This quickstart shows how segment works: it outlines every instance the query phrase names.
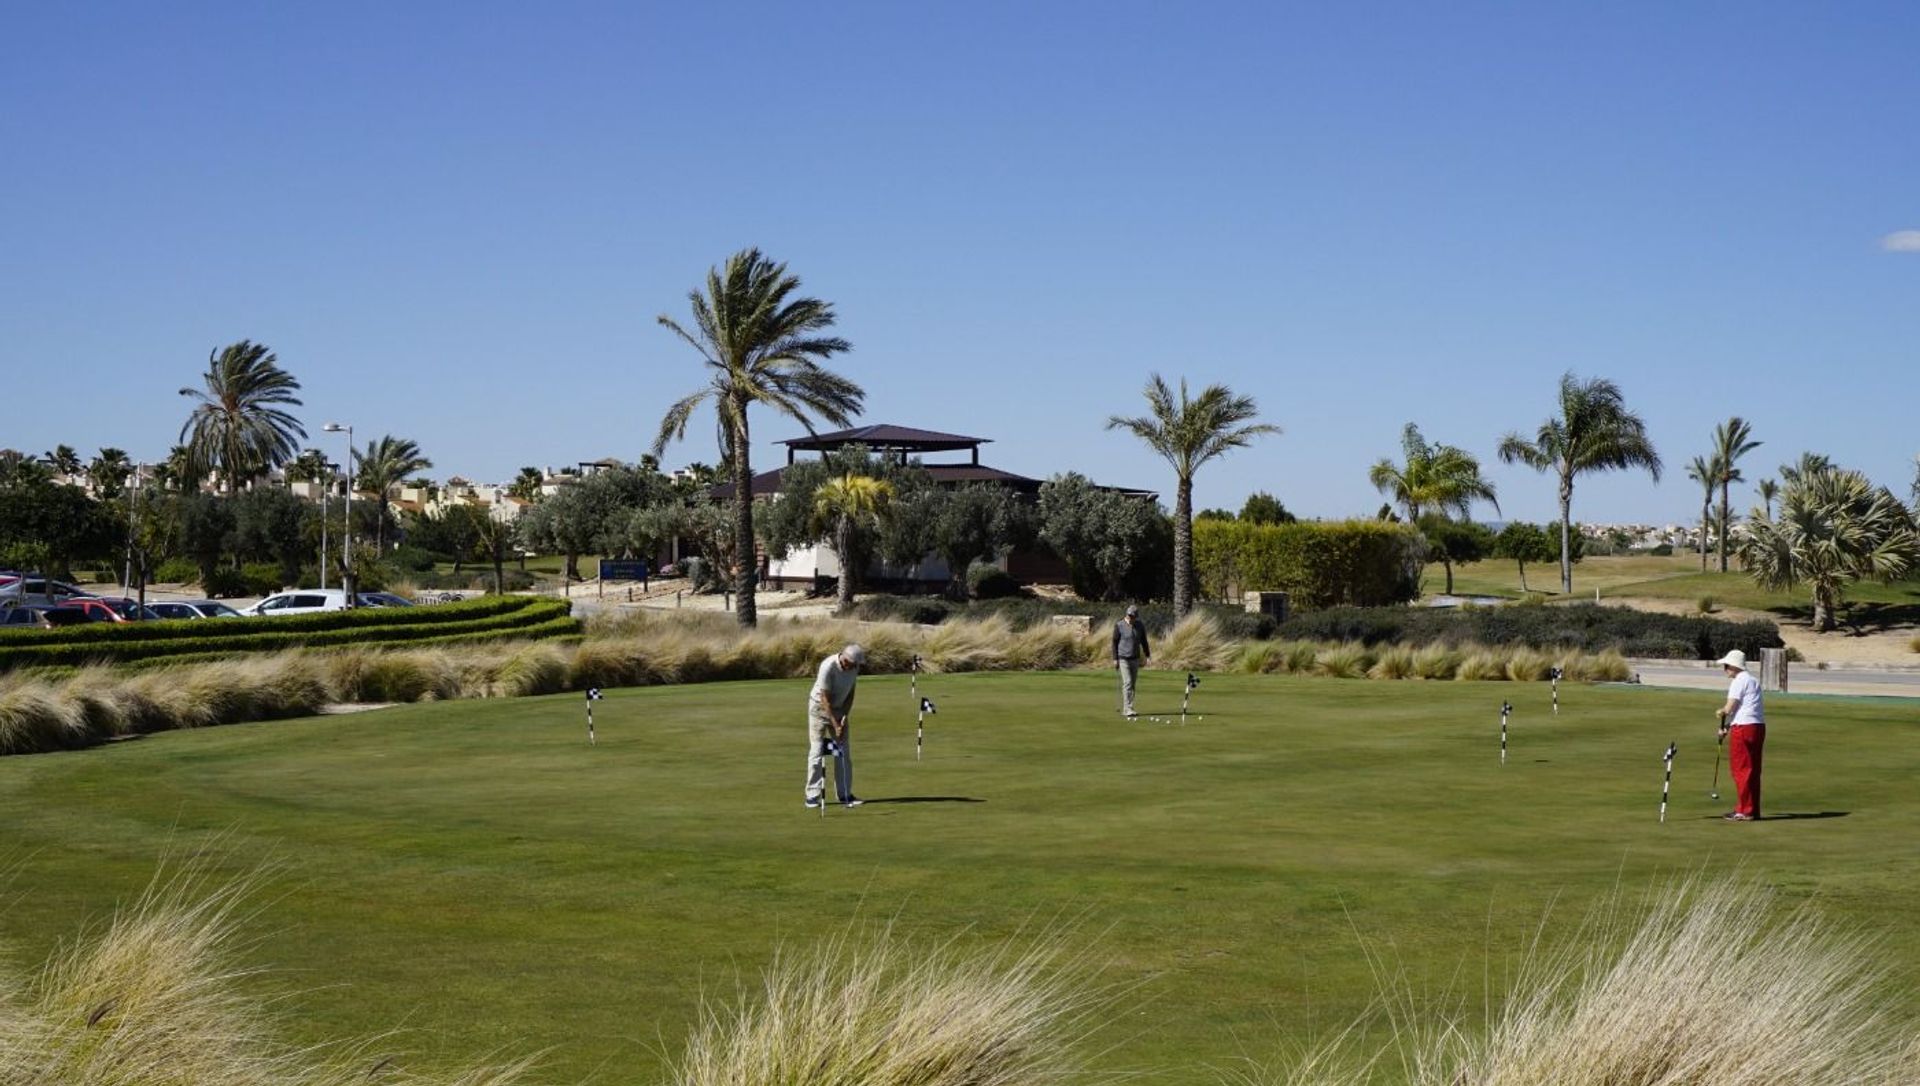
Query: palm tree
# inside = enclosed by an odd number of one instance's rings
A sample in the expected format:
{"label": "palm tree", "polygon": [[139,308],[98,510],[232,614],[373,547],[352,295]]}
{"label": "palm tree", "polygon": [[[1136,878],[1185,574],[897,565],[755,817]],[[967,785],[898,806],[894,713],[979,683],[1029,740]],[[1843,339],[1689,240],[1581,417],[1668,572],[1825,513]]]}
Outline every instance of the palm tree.
{"label": "palm tree", "polygon": [[115,447],[102,447],[99,453],[86,467],[86,474],[95,496],[104,500],[112,500],[123,493],[134,468],[125,451]]}
{"label": "palm tree", "polygon": [[374,493],[378,500],[376,520],[376,553],[384,554],[388,523],[390,519],[389,502],[392,489],[407,477],[432,466],[432,462],[423,456],[414,440],[385,435],[375,441],[370,441],[364,454],[356,450],[353,454],[357,488]]}
{"label": "palm tree", "polygon": [[540,494],[545,481],[545,475],[538,467],[523,466],[508,489],[509,495],[530,502]]}
{"label": "palm tree", "polygon": [[1708,565],[1707,553],[1711,519],[1711,506],[1718,479],[1721,473],[1716,460],[1711,455],[1696,455],[1686,469],[1687,478],[1702,484],[1704,489],[1701,518],[1701,531],[1699,545],[1700,569],[1705,573]]}
{"label": "palm tree", "polygon": [[1559,485],[1562,593],[1572,592],[1571,563],[1571,504],[1575,478],[1584,473],[1642,467],[1658,482],[1663,464],[1646,434],[1644,421],[1626,409],[1620,388],[1612,382],[1599,377],[1583,383],[1570,371],[1562,376],[1559,389],[1560,415],[1545,421],[1531,441],[1511,432],[1503,440],[1497,453],[1505,463],[1520,462],[1539,471],[1557,473]]}
{"label": "palm tree", "polygon": [[46,458],[53,471],[71,481],[81,473],[83,464],[75,449],[71,445],[61,444],[48,453]]}
{"label": "palm tree", "polygon": [[1763,507],[1767,518],[1771,519],[1773,511],[1773,503],[1779,492],[1779,484],[1773,479],[1767,478],[1759,481],[1757,485],[1757,491],[1763,502]]}
{"label": "palm tree", "polygon": [[1813,628],[1818,631],[1832,630],[1844,585],[1860,579],[1896,580],[1920,565],[1920,537],[1911,514],[1885,487],[1876,487],[1860,472],[1832,467],[1812,466],[1799,472],[1784,488],[1778,521],[1763,517],[1753,523],[1742,547],[1742,561],[1760,586],[1773,591],[1810,583],[1813,594]]}
{"label": "palm tree", "polygon": [[1252,397],[1234,395],[1225,385],[1210,385],[1190,400],[1186,380],[1182,377],[1177,403],[1167,383],[1157,374],[1152,374],[1144,391],[1151,414],[1137,417],[1110,416],[1106,428],[1127,430],[1164,458],[1175,468],[1177,481],[1174,523],[1174,606],[1176,617],[1184,617],[1193,604],[1192,535],[1192,479],[1201,465],[1233,449],[1245,447],[1257,436],[1281,432],[1278,426],[1250,421],[1258,414]]}
{"label": "palm tree", "polygon": [[1370,469],[1369,478],[1375,488],[1401,505],[1408,523],[1417,523],[1426,512],[1457,515],[1462,521],[1470,517],[1470,506],[1474,500],[1486,500],[1499,510],[1494,486],[1481,478],[1479,461],[1464,450],[1448,445],[1427,443],[1415,423],[1408,422],[1403,430],[1404,466],[1383,458]]}
{"label": "palm tree", "polygon": [[1780,472],[1782,478],[1788,486],[1799,483],[1802,479],[1816,472],[1832,468],[1834,465],[1827,455],[1804,451],[1796,462],[1781,465]]}
{"label": "palm tree", "polygon": [[300,382],[277,366],[277,357],[265,345],[242,341],[210,354],[208,371],[204,376],[204,390],[182,388],[179,394],[198,401],[179,434],[199,466],[217,468],[228,493],[233,493],[242,479],[251,479],[290,460],[306,432],[297,419],[281,407],[302,405],[294,394]]}
{"label": "palm tree", "polygon": [[716,410],[721,453],[733,470],[736,618],[743,627],[756,625],[752,479],[748,409],[756,401],[794,419],[812,433],[811,415],[845,427],[861,409],[865,392],[851,380],[823,368],[819,363],[851,348],[846,339],[822,334],[836,322],[832,304],[808,297],[792,297],[801,281],[753,248],[732,255],[722,268],[709,270],[704,294],[697,289],[689,293],[694,326],[691,332],[664,314],[657,321],[695,349],[709,369],[707,386],[677,401],[667,410],[650,453],[658,458],[672,440],[682,439],[693,411],[710,398]]}
{"label": "palm tree", "polygon": [[1737,459],[1764,443],[1750,439],[1751,425],[1736,415],[1714,429],[1714,455],[1720,471],[1718,481],[1720,498],[1718,519],[1719,563],[1721,572],[1728,571],[1730,518],[1729,491],[1730,483],[1743,481],[1743,476],[1736,466]]}
{"label": "palm tree", "polygon": [[876,526],[879,518],[885,515],[895,496],[895,489],[891,483],[868,476],[848,474],[827,480],[815,490],[811,529],[829,536],[841,570],[837,590],[837,609],[842,612],[851,610],[858,580],[865,557],[864,548],[859,545],[862,528]]}

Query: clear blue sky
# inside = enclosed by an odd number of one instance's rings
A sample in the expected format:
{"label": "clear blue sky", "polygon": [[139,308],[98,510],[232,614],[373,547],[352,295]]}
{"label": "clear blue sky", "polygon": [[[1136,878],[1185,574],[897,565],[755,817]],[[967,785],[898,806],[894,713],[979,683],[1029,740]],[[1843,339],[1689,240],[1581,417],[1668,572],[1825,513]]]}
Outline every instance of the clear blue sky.
{"label": "clear blue sky", "polygon": [[[644,452],[667,402],[704,380],[694,356],[654,322],[732,250],[757,244],[835,305],[854,348],[841,367],[868,390],[867,420],[991,436],[988,462],[1030,475],[1075,468],[1105,482],[1172,490],[1166,467],[1103,420],[1137,412],[1150,370],[1248,392],[1285,432],[1203,471],[1198,503],[1229,506],[1264,488],[1304,515],[1368,514],[1380,503],[1364,476],[1409,421],[1488,460],[1502,432],[1538,426],[1562,370],[1613,378],[1647,420],[1670,473],[1582,482],[1574,510],[1583,519],[1687,520],[1699,503],[1681,468],[1729,413],[1747,416],[1766,445],[1746,463],[1752,479],[1810,448],[1906,492],[1918,448],[1920,288],[1920,231],[1920,5],[1736,3],[1619,5],[643,4],[14,5],[0,68],[0,364],[8,405],[0,447],[119,446],[150,460],[173,444],[210,350],[245,337],[268,343],[302,383],[311,435],[332,418],[418,440],[444,477],[508,478],[517,467]],[[1507,517],[1551,517],[1554,488],[1534,473],[1490,463]],[[711,424],[700,420],[666,461],[716,460]],[[771,466],[793,426],[761,414],[755,460]]]}

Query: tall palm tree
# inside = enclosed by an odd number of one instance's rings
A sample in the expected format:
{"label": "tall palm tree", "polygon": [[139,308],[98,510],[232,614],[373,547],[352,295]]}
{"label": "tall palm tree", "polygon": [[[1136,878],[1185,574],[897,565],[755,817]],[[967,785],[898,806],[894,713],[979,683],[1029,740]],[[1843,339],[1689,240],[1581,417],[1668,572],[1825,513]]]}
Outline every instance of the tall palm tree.
{"label": "tall palm tree", "polygon": [[1370,469],[1369,480],[1378,490],[1400,504],[1409,523],[1417,523],[1426,512],[1457,515],[1462,521],[1470,516],[1470,506],[1475,499],[1488,501],[1499,511],[1494,485],[1482,479],[1479,461],[1468,452],[1453,446],[1426,442],[1416,424],[1408,422],[1402,436],[1405,463],[1399,466],[1384,457]]}
{"label": "tall palm tree", "polygon": [[1718,519],[1719,563],[1721,573],[1727,571],[1729,559],[1729,536],[1730,526],[1729,491],[1731,483],[1745,480],[1736,465],[1737,460],[1763,443],[1751,439],[1751,426],[1745,419],[1735,416],[1716,427],[1714,433],[1714,456],[1720,471],[1718,481],[1720,497]]}
{"label": "tall palm tree", "polygon": [[1834,466],[1830,457],[1825,455],[1808,451],[1803,453],[1795,462],[1781,465],[1780,474],[1783,481],[1789,486],[1799,483],[1805,477],[1819,471],[1828,469]]}
{"label": "tall palm tree", "polygon": [[71,445],[61,444],[47,454],[47,460],[55,473],[65,477],[70,481],[81,473],[83,464],[76,450]]}
{"label": "tall palm tree", "polygon": [[837,590],[837,610],[850,611],[866,554],[860,544],[861,529],[877,527],[878,519],[886,514],[895,496],[895,489],[891,483],[873,477],[848,473],[828,480],[815,489],[811,528],[830,537],[841,570]]}
{"label": "tall palm tree", "polygon": [[102,447],[98,455],[87,465],[86,474],[95,496],[105,500],[112,500],[123,493],[135,468],[124,450],[114,447]]}
{"label": "tall palm tree", "polygon": [[203,389],[181,388],[180,394],[197,402],[179,434],[200,466],[217,468],[228,493],[233,493],[242,479],[251,479],[292,459],[306,433],[299,421],[282,407],[302,405],[294,394],[300,387],[298,380],[277,366],[277,357],[264,345],[244,340],[211,353]]}
{"label": "tall palm tree", "polygon": [[1647,436],[1644,421],[1627,409],[1619,387],[1603,377],[1582,382],[1570,371],[1562,376],[1559,389],[1560,415],[1544,421],[1531,441],[1511,432],[1503,440],[1497,453],[1505,463],[1522,463],[1540,472],[1555,471],[1559,484],[1562,593],[1572,592],[1571,563],[1571,505],[1575,479],[1582,474],[1616,469],[1643,468],[1657,481],[1663,464]]}
{"label": "tall palm tree", "polygon": [[1186,615],[1193,605],[1192,534],[1192,480],[1199,467],[1226,452],[1249,445],[1254,437],[1281,432],[1279,426],[1250,422],[1258,415],[1253,397],[1234,395],[1225,385],[1210,385],[1190,399],[1186,380],[1182,377],[1177,402],[1167,383],[1157,373],[1151,375],[1144,391],[1151,414],[1136,417],[1110,416],[1107,429],[1124,429],[1140,439],[1175,468],[1177,480],[1174,522],[1174,610],[1177,618]]}
{"label": "tall palm tree", "polygon": [[355,479],[357,488],[374,493],[378,500],[376,520],[376,551],[384,555],[390,512],[389,505],[392,489],[409,476],[432,466],[432,462],[423,456],[416,441],[385,435],[369,443],[365,452],[354,451]]}
{"label": "tall palm tree", "polygon": [[734,254],[723,267],[709,270],[704,293],[697,289],[689,293],[694,325],[691,331],[664,314],[657,321],[695,349],[708,368],[708,385],[676,402],[667,410],[650,453],[658,458],[672,440],[682,439],[693,411],[710,398],[716,410],[720,450],[732,469],[734,489],[734,531],[736,618],[743,627],[757,624],[750,449],[749,406],[759,402],[797,421],[811,433],[813,415],[843,427],[861,410],[865,392],[851,380],[821,367],[820,362],[851,349],[846,339],[822,334],[837,320],[830,302],[793,296],[801,281],[753,248]]}
{"label": "tall palm tree", "polygon": [[1771,520],[1773,512],[1773,504],[1779,492],[1779,485],[1775,479],[1765,478],[1759,481],[1757,485],[1757,491],[1763,502],[1763,508],[1767,518]]}
{"label": "tall palm tree", "polygon": [[1832,630],[1844,585],[1860,579],[1896,580],[1920,565],[1920,537],[1911,514],[1885,487],[1874,487],[1863,473],[1846,469],[1814,466],[1800,472],[1784,487],[1778,521],[1764,517],[1754,522],[1742,547],[1742,561],[1760,586],[1775,591],[1809,583],[1813,593],[1813,627],[1820,631]]}
{"label": "tall palm tree", "polygon": [[1708,541],[1710,535],[1712,501],[1721,472],[1713,455],[1696,455],[1687,467],[1686,474],[1688,479],[1701,483],[1704,489],[1702,503],[1699,549],[1700,567],[1703,573],[1708,567]]}

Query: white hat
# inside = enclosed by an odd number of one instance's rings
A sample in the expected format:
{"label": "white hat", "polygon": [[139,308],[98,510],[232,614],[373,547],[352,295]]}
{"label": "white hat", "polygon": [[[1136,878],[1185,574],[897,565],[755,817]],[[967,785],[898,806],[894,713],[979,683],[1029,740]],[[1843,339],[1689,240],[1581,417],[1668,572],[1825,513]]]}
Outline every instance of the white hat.
{"label": "white hat", "polygon": [[1724,667],[1730,667],[1742,670],[1746,670],[1746,658],[1744,652],[1736,649],[1729,652],[1717,663]]}
{"label": "white hat", "polygon": [[858,643],[850,643],[841,651],[841,656],[856,665],[864,665],[866,661],[866,652]]}

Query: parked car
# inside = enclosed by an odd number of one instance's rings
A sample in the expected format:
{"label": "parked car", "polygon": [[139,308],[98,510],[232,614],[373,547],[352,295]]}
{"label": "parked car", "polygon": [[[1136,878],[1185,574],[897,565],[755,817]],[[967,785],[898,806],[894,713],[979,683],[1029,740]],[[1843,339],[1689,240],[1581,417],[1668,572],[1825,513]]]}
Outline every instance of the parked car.
{"label": "parked car", "polygon": [[245,615],[264,616],[279,616],[343,610],[347,607],[346,593],[340,589],[304,589],[273,594],[240,612]]}
{"label": "parked car", "polygon": [[44,618],[47,608],[27,605],[0,608],[0,629],[48,628],[52,625]]}
{"label": "parked car", "polygon": [[150,603],[148,607],[163,619],[193,619],[242,617],[239,611],[219,601],[211,600],[189,601],[159,601]]}
{"label": "parked car", "polygon": [[46,607],[58,606],[73,598],[90,598],[92,594],[74,585],[46,578],[43,574],[9,571],[0,575],[0,604],[8,603]]}
{"label": "parked car", "polygon": [[42,616],[49,626],[59,626],[78,625],[98,621],[114,621],[110,619],[102,619],[82,607],[66,605],[44,609]]}
{"label": "parked car", "polygon": [[356,595],[357,606],[374,607],[411,607],[415,605],[411,600],[393,593],[383,592],[363,592]]}
{"label": "parked car", "polygon": [[161,617],[149,609],[142,607],[135,599],[123,598],[73,597],[55,610],[78,609],[85,613],[90,621],[122,622],[155,620]]}

